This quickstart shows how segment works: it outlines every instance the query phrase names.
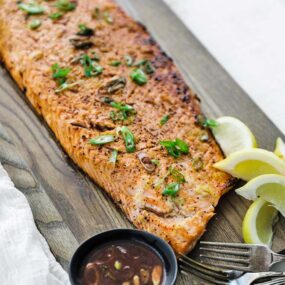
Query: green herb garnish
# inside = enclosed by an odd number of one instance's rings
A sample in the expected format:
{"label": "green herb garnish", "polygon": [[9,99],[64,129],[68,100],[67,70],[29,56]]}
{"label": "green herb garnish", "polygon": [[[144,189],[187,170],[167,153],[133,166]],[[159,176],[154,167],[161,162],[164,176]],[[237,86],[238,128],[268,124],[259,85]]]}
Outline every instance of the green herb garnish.
{"label": "green herb garnish", "polygon": [[207,119],[202,115],[198,115],[196,119],[197,123],[201,126],[205,128],[213,128],[217,126],[218,126],[218,122],[213,119]]}
{"label": "green herb garnish", "polygon": [[203,124],[204,127],[209,128],[213,128],[217,126],[218,126],[217,120],[216,122],[214,119],[206,119]]}
{"label": "green herb garnish", "polygon": [[55,5],[60,11],[64,12],[68,12],[74,10],[76,8],[76,4],[68,0],[58,0]]}
{"label": "green herb garnish", "polygon": [[66,82],[63,82],[55,91],[55,93],[59,93],[66,90],[70,89],[77,85],[81,84],[82,81],[78,81],[70,83]]}
{"label": "green herb garnish", "polygon": [[198,158],[193,158],[192,161],[192,165],[195,170],[198,171],[202,169],[203,169],[204,164],[202,158],[200,157],[196,157]]}
{"label": "green herb garnish", "polygon": [[207,142],[209,140],[209,136],[208,133],[203,133],[200,137],[200,141],[203,142]]}
{"label": "green herb garnish", "polygon": [[100,88],[100,93],[104,93],[113,94],[122,89],[126,86],[127,80],[126,82],[126,78],[122,77],[114,77],[108,81],[102,86]]}
{"label": "green herb garnish", "polygon": [[92,29],[88,27],[84,24],[80,24],[78,25],[79,31],[78,30],[77,35],[84,36],[92,36],[94,33],[93,29]]}
{"label": "green herb garnish", "polygon": [[90,58],[87,54],[84,54],[82,57],[81,64],[83,65],[84,69],[84,73],[86,77],[98,76],[99,75],[103,72],[103,67],[102,67],[97,63]]}
{"label": "green herb garnish", "polygon": [[134,69],[130,75],[131,79],[136,83],[139,85],[144,85],[147,81],[147,77],[144,72],[141,68],[136,68],[138,69]]}
{"label": "green herb garnish", "polygon": [[121,126],[123,127],[118,128],[118,132],[122,132],[121,133],[125,142],[126,149],[128,153],[131,153],[135,152],[135,138],[132,132],[125,126]]}
{"label": "green herb garnish", "polygon": [[60,19],[63,15],[64,14],[60,12],[56,12],[51,14],[50,13],[49,18],[54,21]]}
{"label": "green herb garnish", "polygon": [[189,148],[187,144],[187,143],[182,140],[178,139],[177,139],[173,141],[160,141],[160,144],[165,147],[170,155],[176,158],[177,158],[182,154],[188,154],[189,152]]}
{"label": "green herb garnish", "polygon": [[103,15],[103,17],[106,23],[111,24],[113,23],[113,18],[110,14],[109,12],[104,12]]}
{"label": "green herb garnish", "polygon": [[142,59],[144,60],[140,60],[132,64],[134,65],[131,66],[139,67],[143,66],[147,61],[148,60]]}
{"label": "green herb garnish", "polygon": [[114,61],[110,62],[110,65],[115,67],[119,67],[117,66],[121,65],[121,61]]}
{"label": "green herb garnish", "polygon": [[101,145],[109,143],[114,141],[115,139],[116,138],[112,135],[100,135],[102,136],[98,136],[89,140],[89,143],[93,145]]}
{"label": "green herb garnish", "polygon": [[162,193],[164,195],[168,195],[173,197],[176,196],[176,195],[180,189],[180,183],[176,182],[175,182],[168,184],[164,189]]}
{"label": "green herb garnish", "polygon": [[170,116],[168,115],[164,115],[160,121],[160,125],[162,126],[169,120]]}
{"label": "green herb garnish", "polygon": [[113,101],[111,98],[107,97],[105,97],[104,99],[103,97],[103,102],[106,103],[115,108],[119,110],[116,112],[112,111],[110,112],[110,116],[113,121],[124,120],[128,119],[129,116],[134,113],[134,109],[132,106],[122,103]]}
{"label": "green herb garnish", "polygon": [[152,159],[151,162],[157,166],[158,166],[160,162],[158,162],[160,161],[156,159]]}
{"label": "green herb garnish", "polygon": [[154,67],[150,61],[146,61],[145,66],[144,64],[144,69],[147,74],[151,74],[155,72],[155,68]]}
{"label": "green herb garnish", "polygon": [[185,183],[186,181],[184,176],[178,169],[171,166],[169,172],[177,182],[181,183]]}
{"label": "green herb garnish", "polygon": [[113,150],[112,151],[109,161],[110,162],[114,164],[116,164],[117,159],[118,155],[118,151],[115,149]]}
{"label": "green herb garnish", "polygon": [[129,67],[131,67],[134,61],[133,57],[132,57],[129,55],[125,55],[124,57],[126,65]]}
{"label": "green herb garnish", "polygon": [[67,75],[70,73],[71,69],[69,68],[61,68],[58,63],[56,63],[51,66],[52,71],[52,78],[56,80],[58,85],[59,85],[63,84],[66,80],[67,79]]}
{"label": "green herb garnish", "polygon": [[42,24],[41,20],[37,19],[33,19],[30,23],[29,21],[29,25],[28,25],[30,29],[34,30],[41,26],[41,22]]}
{"label": "green herb garnish", "polygon": [[33,15],[42,14],[45,12],[46,8],[36,3],[32,2],[28,3],[18,3],[18,7],[29,15]]}

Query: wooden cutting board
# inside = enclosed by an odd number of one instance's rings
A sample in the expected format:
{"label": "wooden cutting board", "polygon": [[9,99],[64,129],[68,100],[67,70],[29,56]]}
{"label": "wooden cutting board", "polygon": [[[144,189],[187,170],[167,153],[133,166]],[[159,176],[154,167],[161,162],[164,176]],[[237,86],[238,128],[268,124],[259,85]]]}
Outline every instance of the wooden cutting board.
{"label": "wooden cutting board", "polygon": [[[92,235],[108,229],[128,227],[132,227],[120,210],[116,207],[108,196],[100,189],[81,171],[74,164],[66,155],[45,123],[35,114],[24,96],[19,90],[4,68],[0,68],[0,75],[0,146],[0,160],[16,185],[27,197],[32,208],[35,220],[39,229],[46,238],[58,261],[67,269],[71,257],[78,244]],[[233,80],[161,0],[118,0],[128,13],[145,24],[154,37],[168,54],[172,56],[188,83],[197,93],[202,100],[203,111],[210,117],[215,117],[227,115],[238,117],[250,127],[256,136],[261,147],[272,150],[277,136],[283,136],[280,132],[237,84]],[[241,223],[249,202],[239,197],[233,191],[223,197],[218,207],[217,213],[210,223],[203,239],[217,241],[241,241]],[[281,219],[277,227],[274,242],[274,250],[285,249],[285,219]],[[204,284],[199,280],[183,276],[179,276],[177,284]]]}

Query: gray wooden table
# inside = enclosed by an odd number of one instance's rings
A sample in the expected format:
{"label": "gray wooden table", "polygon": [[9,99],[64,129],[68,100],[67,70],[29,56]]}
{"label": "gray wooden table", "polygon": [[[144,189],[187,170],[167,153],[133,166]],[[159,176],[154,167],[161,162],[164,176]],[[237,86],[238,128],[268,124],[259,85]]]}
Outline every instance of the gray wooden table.
{"label": "gray wooden table", "polygon": [[[36,115],[5,69],[1,67],[0,72],[0,142],[0,159],[16,185],[28,198],[38,227],[47,240],[58,261],[66,268],[72,254],[79,243],[94,234],[111,228],[132,227],[120,210],[114,205],[109,197],[101,190],[83,173],[79,170],[65,154],[53,135],[41,118]],[[280,132],[237,84],[233,80],[161,0],[118,0],[128,13],[145,24],[154,37],[168,54],[173,58],[189,84],[197,93],[202,100],[203,111],[210,117],[217,117],[223,115],[231,115],[239,118],[247,124],[256,135],[261,147],[272,149],[277,136],[283,136]],[[203,239],[219,241],[241,241],[241,226],[242,220],[249,203],[232,192],[223,197],[217,209],[217,215],[213,218]],[[277,227],[274,242],[274,250],[285,249],[284,219],[281,219]],[[177,284],[203,284],[198,279],[179,276]]]}

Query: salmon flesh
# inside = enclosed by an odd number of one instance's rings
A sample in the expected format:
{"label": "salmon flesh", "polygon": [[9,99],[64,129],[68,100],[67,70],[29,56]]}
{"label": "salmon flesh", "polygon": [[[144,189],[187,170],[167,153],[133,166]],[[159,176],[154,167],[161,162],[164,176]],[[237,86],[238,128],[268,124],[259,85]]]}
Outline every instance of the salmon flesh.
{"label": "salmon flesh", "polygon": [[128,218],[136,227],[158,235],[169,243],[177,253],[185,253],[191,250],[204,231],[220,198],[232,185],[232,177],[212,167],[214,163],[224,158],[207,125],[207,121],[201,115],[199,99],[187,85],[170,57],[165,54],[143,26],[132,19],[112,0],[85,0],[71,1],[67,0],[24,2],[13,0],[0,0],[0,49],[1,59],[18,85],[25,93],[29,101],[50,127],[66,152],[78,166],[84,170],[96,183],[104,189],[121,208]]}

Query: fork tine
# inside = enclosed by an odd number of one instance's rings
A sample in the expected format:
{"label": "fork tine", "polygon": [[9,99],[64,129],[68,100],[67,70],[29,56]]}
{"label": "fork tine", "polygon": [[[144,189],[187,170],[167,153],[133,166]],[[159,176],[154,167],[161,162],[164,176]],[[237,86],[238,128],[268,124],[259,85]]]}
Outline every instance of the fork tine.
{"label": "fork tine", "polygon": [[242,251],[235,251],[224,249],[219,249],[204,247],[200,247],[199,250],[204,251],[212,252],[217,253],[232,255],[236,255],[241,256],[250,257],[250,254],[248,250],[248,252]]}
{"label": "fork tine", "polygon": [[183,264],[191,267],[203,273],[210,274],[213,276],[224,279],[227,279],[228,277],[228,272],[226,272],[220,269],[215,268],[210,265],[206,265],[199,262],[185,255],[180,255],[178,258],[179,261],[183,263]]}
{"label": "fork tine", "polygon": [[249,265],[249,263],[247,259],[242,259],[230,257],[215,256],[204,254],[200,254],[200,257],[222,261],[230,262],[235,263],[240,263],[244,264]]}
{"label": "fork tine", "polygon": [[261,285],[283,285],[285,282],[285,278],[278,278],[268,281],[260,283],[258,284]]}
{"label": "fork tine", "polygon": [[[229,264],[215,263],[215,267],[219,268],[223,268],[229,270],[234,270],[247,272],[249,268],[244,266],[230,265]],[[212,265],[206,262],[203,262],[203,264]]]}
{"label": "fork tine", "polygon": [[204,245],[217,246],[226,247],[237,248],[241,248],[249,250],[251,249],[252,245],[240,243],[232,243],[216,242],[204,241],[200,241],[200,244]]}
{"label": "fork tine", "polygon": [[191,274],[192,274],[202,279],[214,283],[212,284],[221,285],[226,285],[229,284],[225,281],[222,281],[208,275],[202,273],[193,269],[194,268],[188,268],[181,265],[181,267],[180,265],[181,273],[187,275],[187,276],[191,276]]}
{"label": "fork tine", "polygon": [[186,261],[181,259],[180,261],[181,267],[182,267],[187,271],[186,269],[192,269],[194,270],[210,277],[217,278],[215,279],[227,280],[227,278],[223,275],[221,275],[213,271],[205,269],[201,267],[194,264],[187,263]]}

